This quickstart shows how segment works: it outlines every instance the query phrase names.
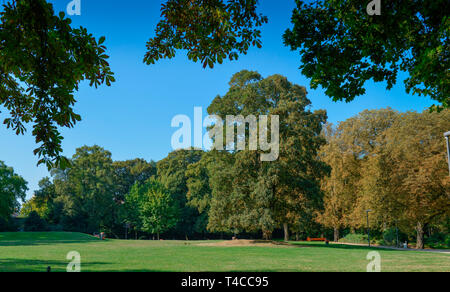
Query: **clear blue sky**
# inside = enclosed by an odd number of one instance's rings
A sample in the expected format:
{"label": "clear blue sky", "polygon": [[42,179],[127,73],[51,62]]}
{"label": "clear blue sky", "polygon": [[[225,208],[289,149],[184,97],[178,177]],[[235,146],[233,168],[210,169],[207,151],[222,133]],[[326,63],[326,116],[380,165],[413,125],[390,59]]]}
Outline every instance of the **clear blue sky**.
{"label": "clear blue sky", "polygon": [[[283,45],[282,33],[291,26],[290,19],[295,0],[282,0],[278,1],[260,0],[261,12],[269,17],[269,23],[263,27],[263,49],[251,48],[248,55],[240,57],[239,61],[227,62],[212,69],[203,69],[200,63],[190,62],[182,51],[178,52],[176,59],[159,61],[156,65],[148,66],[142,63],[146,41],[154,35],[154,29],[160,17],[160,4],[165,1],[153,0],[149,1],[137,0],[123,1],[115,0],[82,0],[82,16],[71,16],[74,25],[85,27],[97,37],[105,35],[110,59],[110,64],[115,74],[117,82],[111,87],[90,88],[84,83],[76,95],[77,102],[74,110],[82,116],[82,121],[73,129],[65,129],[61,132],[65,138],[63,142],[64,155],[71,157],[77,148],[84,145],[99,145],[112,152],[114,161],[138,158],[157,161],[163,158],[171,151],[171,137],[176,129],[171,128],[171,119],[178,114],[193,116],[194,106],[202,106],[205,110],[215,96],[226,93],[230,76],[243,69],[256,70],[265,77],[274,74],[286,75],[290,81],[309,88],[309,82],[298,70],[300,58],[298,52],[293,52]],[[385,91],[385,83],[367,84],[367,94],[350,103],[335,103],[325,96],[322,89],[310,90],[308,96],[313,105],[313,109],[327,109],[329,117],[329,121],[335,123],[355,115],[365,109],[375,109],[389,107],[402,111],[411,110],[421,111],[431,105],[432,101],[426,98],[406,94],[402,81],[390,91]],[[37,188],[38,181],[49,174],[44,166],[36,167],[37,158],[31,153],[36,147],[30,131],[23,136],[17,136],[1,124],[0,129],[0,159],[13,168],[29,182],[30,194]],[[57,12],[66,10],[66,6],[71,0],[53,0]],[[0,120],[5,119],[2,113]]]}

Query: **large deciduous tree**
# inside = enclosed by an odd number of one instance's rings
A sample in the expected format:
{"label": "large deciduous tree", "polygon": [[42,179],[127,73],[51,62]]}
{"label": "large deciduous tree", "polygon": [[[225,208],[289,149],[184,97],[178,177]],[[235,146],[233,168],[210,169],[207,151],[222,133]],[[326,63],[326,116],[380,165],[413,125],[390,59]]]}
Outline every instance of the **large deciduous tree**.
{"label": "large deciduous tree", "polygon": [[114,168],[112,164],[111,153],[98,146],[85,147],[78,148],[72,158],[70,168],[64,170],[60,169],[54,169],[53,175],[56,191],[58,195],[57,201],[63,205],[64,211],[62,220],[66,228],[89,233],[97,232],[101,230],[114,234],[114,226],[118,225],[119,209],[121,202],[115,200]]}
{"label": "large deciduous tree", "polygon": [[13,168],[6,166],[4,162],[0,160],[0,218],[8,219],[13,213],[18,211],[20,206],[19,200],[24,201],[26,196],[27,186],[27,182],[20,176],[14,172]]}
{"label": "large deciduous tree", "polygon": [[168,156],[157,163],[157,174],[158,178],[174,199],[180,212],[180,218],[173,231],[178,234],[184,234],[184,238],[188,238],[195,233],[202,233],[205,229],[204,219],[197,210],[188,204],[187,193],[188,195],[187,179],[186,172],[189,166],[199,161],[203,154],[203,150],[189,149],[172,151]]}
{"label": "large deciduous tree", "polygon": [[367,191],[365,195],[382,221],[389,223],[398,223],[405,231],[416,230],[416,247],[420,249],[424,248],[424,238],[425,228],[430,224],[443,222],[450,217],[450,178],[448,174],[448,166],[446,162],[445,143],[442,134],[450,124],[450,110],[445,110],[439,113],[422,112],[424,113],[408,112],[404,114],[385,132],[384,145],[378,149],[370,162],[371,169],[365,182]]}
{"label": "large deciduous tree", "polygon": [[[208,113],[216,115],[225,120],[227,115],[241,115],[245,117],[253,115],[260,119],[255,125],[261,127],[261,115],[267,115],[272,124],[274,116],[279,116],[279,156],[275,161],[262,161],[260,155],[266,153],[260,148],[255,151],[246,146],[245,150],[234,149],[234,159],[225,159],[224,162],[228,164],[229,171],[222,169],[222,176],[230,176],[217,181],[222,183],[213,184],[213,196],[210,213],[222,214],[214,221],[210,219],[209,224],[221,228],[228,225],[228,229],[251,231],[262,230],[265,238],[269,239],[274,228],[283,226],[285,231],[285,239],[288,240],[288,226],[297,224],[302,213],[321,203],[321,195],[318,179],[328,171],[326,165],[318,159],[318,149],[326,142],[321,135],[322,126],[326,119],[326,113],[320,110],[313,112],[309,110],[310,102],[306,96],[306,89],[288,81],[286,77],[275,75],[264,79],[258,73],[244,70],[235,74],[230,81],[230,88],[226,95],[216,97],[208,108]],[[247,120],[244,124],[246,136],[244,141],[249,142],[250,124]],[[232,126],[225,123],[224,134]],[[218,209],[224,207],[229,207],[225,212]],[[275,128],[269,127],[269,133]]]}
{"label": "large deciduous tree", "polygon": [[383,147],[384,132],[391,127],[398,116],[397,112],[388,108],[379,110],[366,110],[357,115],[339,123],[336,128],[331,125],[326,126],[325,135],[328,143],[321,148],[320,155],[322,160],[328,164],[332,170],[330,176],[323,178],[321,182],[322,188],[325,194],[324,199],[324,209],[317,211],[317,220],[326,227],[334,228],[334,240],[339,240],[339,230],[345,227],[358,228],[365,227],[365,211],[373,206],[367,202],[368,195],[362,182],[362,177],[369,178],[368,174],[372,164],[371,160],[379,148]]}
{"label": "large deciduous tree", "polygon": [[81,81],[88,80],[90,84],[96,87],[105,82],[108,86],[115,80],[107,61],[109,57],[105,54],[104,37],[97,39],[84,28],[72,28],[70,19],[66,18],[62,11],[57,17],[54,13],[53,6],[44,0],[18,0],[7,2],[0,13],[0,103],[9,113],[9,117],[4,118],[4,123],[8,128],[12,128],[17,134],[23,134],[28,123],[33,125],[32,133],[36,141],[40,146],[33,152],[40,158],[38,164],[46,164],[49,168],[58,163],[65,167],[68,161],[61,156],[61,142],[63,138],[59,132],[58,127],[72,127],[82,118],[72,110],[76,101],[74,95]]}
{"label": "large deciduous tree", "polygon": [[338,130],[333,128],[333,125],[328,124],[326,128],[325,135],[328,143],[322,147],[320,153],[322,160],[330,166],[332,170],[329,176],[321,178],[321,186],[324,193],[324,201],[323,210],[316,210],[317,217],[317,221],[324,226],[328,228],[333,228],[335,242],[339,240],[341,229],[348,226],[348,218],[352,211],[355,200],[357,189],[357,185],[360,175],[360,165],[359,161],[347,147],[348,147],[340,138]]}
{"label": "large deciduous tree", "polygon": [[301,69],[303,74],[311,79],[312,88],[323,87],[327,95],[336,101],[340,100],[351,101],[356,97],[365,93],[365,84],[369,79],[378,82],[385,81],[389,90],[396,83],[400,71],[406,71],[410,76],[405,80],[406,92],[428,96],[438,102],[437,109],[450,107],[450,76],[447,71],[450,66],[450,19],[448,15],[450,5],[447,0],[398,0],[382,1],[381,15],[368,15],[367,10],[368,1],[338,0],[321,0],[309,2],[296,0],[297,6],[292,17],[293,28],[286,31],[284,38],[285,44],[301,53]]}

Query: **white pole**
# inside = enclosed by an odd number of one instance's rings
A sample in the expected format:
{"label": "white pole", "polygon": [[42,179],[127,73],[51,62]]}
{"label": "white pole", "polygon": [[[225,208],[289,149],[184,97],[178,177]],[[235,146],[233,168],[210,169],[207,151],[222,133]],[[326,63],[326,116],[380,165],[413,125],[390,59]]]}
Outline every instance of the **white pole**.
{"label": "white pole", "polygon": [[449,176],[450,174],[450,140],[449,142],[450,135],[450,131],[444,134],[445,139],[446,137],[447,151],[447,157],[449,168]]}

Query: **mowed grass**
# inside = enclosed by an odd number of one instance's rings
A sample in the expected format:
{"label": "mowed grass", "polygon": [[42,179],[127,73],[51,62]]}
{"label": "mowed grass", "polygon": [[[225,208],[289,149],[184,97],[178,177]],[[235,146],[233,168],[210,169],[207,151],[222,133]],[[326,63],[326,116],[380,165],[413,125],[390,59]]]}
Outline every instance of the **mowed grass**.
{"label": "mowed grass", "polygon": [[45,272],[48,265],[53,271],[64,272],[69,261],[65,256],[73,250],[81,254],[81,269],[86,272],[139,271],[139,272],[166,271],[182,272],[241,271],[265,272],[330,271],[344,271],[365,272],[369,262],[366,258],[368,252],[375,250],[380,253],[382,261],[382,271],[450,271],[450,255],[411,251],[380,250],[354,246],[332,245],[327,246],[322,243],[292,243],[294,246],[247,246],[231,247],[198,245],[206,242],[194,241],[155,241],[109,240],[101,241],[88,235],[77,233],[0,233],[0,271],[7,272],[38,271]]}

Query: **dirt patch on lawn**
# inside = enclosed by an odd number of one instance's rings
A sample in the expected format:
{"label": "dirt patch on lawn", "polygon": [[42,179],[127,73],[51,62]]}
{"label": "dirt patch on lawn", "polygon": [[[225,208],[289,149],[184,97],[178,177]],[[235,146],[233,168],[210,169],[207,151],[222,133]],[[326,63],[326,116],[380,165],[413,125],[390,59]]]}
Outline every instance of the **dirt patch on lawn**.
{"label": "dirt patch on lawn", "polygon": [[239,247],[252,246],[273,247],[292,247],[293,245],[283,242],[270,241],[260,240],[232,240],[228,241],[225,241],[209,243],[201,243],[196,245],[201,246],[205,246],[224,247]]}

